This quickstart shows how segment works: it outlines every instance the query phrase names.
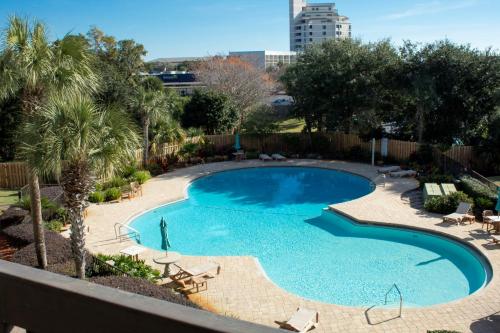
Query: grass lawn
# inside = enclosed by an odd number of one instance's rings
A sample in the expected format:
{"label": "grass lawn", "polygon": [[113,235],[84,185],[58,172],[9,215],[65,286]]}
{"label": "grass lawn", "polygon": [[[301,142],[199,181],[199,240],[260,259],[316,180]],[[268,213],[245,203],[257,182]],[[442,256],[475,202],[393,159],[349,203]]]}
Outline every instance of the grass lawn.
{"label": "grass lawn", "polygon": [[500,176],[496,176],[494,177],[489,177],[488,179],[493,182],[498,186],[500,186]]}
{"label": "grass lawn", "polygon": [[281,133],[301,133],[305,125],[305,124],[304,120],[293,118],[289,118],[291,119],[286,119],[278,123],[279,127]]}
{"label": "grass lawn", "polygon": [[6,206],[14,204],[18,202],[18,191],[8,190],[1,190],[0,188],[0,206]]}

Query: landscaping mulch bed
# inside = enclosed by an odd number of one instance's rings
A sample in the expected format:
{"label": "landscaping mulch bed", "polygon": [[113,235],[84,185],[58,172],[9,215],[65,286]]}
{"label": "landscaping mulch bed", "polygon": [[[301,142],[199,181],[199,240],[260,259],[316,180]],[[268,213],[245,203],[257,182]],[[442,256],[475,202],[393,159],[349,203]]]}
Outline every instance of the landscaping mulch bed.
{"label": "landscaping mulch bed", "polygon": [[11,260],[13,255],[19,248],[7,235],[3,234],[0,231],[0,260],[4,260],[9,261]]}

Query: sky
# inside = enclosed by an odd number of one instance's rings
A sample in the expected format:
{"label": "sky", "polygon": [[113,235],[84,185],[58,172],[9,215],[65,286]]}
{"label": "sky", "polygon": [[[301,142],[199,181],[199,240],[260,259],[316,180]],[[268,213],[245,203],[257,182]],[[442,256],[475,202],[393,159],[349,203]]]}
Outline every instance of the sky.
{"label": "sky", "polygon": [[[0,0],[0,27],[6,27],[8,17],[14,14],[42,21],[47,24],[51,38],[55,39],[69,33],[86,33],[91,26],[96,26],[107,34],[122,39],[133,39],[145,45],[148,51],[147,60],[169,57],[203,56],[225,54],[229,51],[266,50],[289,50],[288,0]],[[500,0],[341,0],[335,2],[340,14],[350,17],[354,36],[365,41],[375,41],[389,37],[394,43],[399,44],[404,40],[427,42],[447,38],[455,42],[468,44],[481,49],[489,47],[500,50]],[[311,2],[329,2],[323,0]]]}

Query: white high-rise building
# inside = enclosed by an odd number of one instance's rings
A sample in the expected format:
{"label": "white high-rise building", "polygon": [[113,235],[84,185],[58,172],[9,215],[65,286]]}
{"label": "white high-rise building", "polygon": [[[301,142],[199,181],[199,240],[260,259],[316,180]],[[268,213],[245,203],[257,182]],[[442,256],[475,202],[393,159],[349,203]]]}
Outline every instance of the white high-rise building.
{"label": "white high-rise building", "polygon": [[319,43],[329,39],[351,38],[351,24],[348,17],[339,15],[334,3],[307,3],[307,0],[289,0],[290,8],[290,51],[302,51],[308,45],[315,43]]}

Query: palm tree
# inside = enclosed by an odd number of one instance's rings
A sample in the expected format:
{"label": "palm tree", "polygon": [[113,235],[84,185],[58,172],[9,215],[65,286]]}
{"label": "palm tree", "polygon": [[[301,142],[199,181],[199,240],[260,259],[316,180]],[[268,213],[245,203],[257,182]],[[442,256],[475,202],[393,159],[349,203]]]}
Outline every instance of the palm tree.
{"label": "palm tree", "polygon": [[40,170],[60,175],[60,183],[64,191],[65,205],[68,210],[69,219],[71,224],[71,241],[75,264],[77,277],[85,279],[85,235],[83,219],[83,213],[88,204],[88,197],[95,184],[95,177],[99,175],[109,176],[132,160],[139,145],[139,138],[131,121],[127,115],[117,108],[101,109],[94,104],[91,99],[80,94],[67,94],[63,96],[59,95],[52,97],[46,106],[42,108],[33,121],[24,126],[22,133],[27,136],[26,142],[20,149],[31,153],[40,152],[41,159],[36,160]]}
{"label": "palm tree", "polygon": [[[31,24],[27,21],[14,16],[10,18],[8,27],[4,33],[0,48],[0,99],[7,98],[14,95],[20,96],[24,118],[23,122],[29,122],[40,110],[51,91],[56,90],[66,91],[73,90],[92,92],[97,88],[97,79],[90,67],[90,59],[86,49],[86,43],[78,36],[67,36],[61,40],[51,44],[48,39],[44,25],[37,22]],[[36,251],[39,266],[45,269],[47,265],[41,210],[39,180],[39,170],[30,163],[35,161],[28,157],[31,209]]]}
{"label": "palm tree", "polygon": [[143,133],[143,164],[145,167],[148,163],[149,157],[149,129],[151,125],[154,125],[162,119],[168,116],[167,111],[167,100],[164,92],[159,90],[152,90],[139,85],[135,94],[131,99],[130,104],[132,109],[140,116]]}

